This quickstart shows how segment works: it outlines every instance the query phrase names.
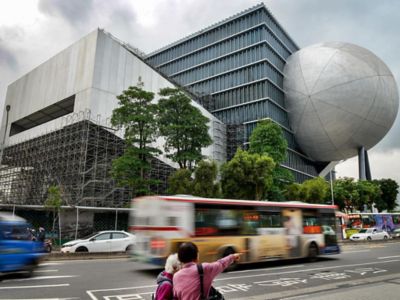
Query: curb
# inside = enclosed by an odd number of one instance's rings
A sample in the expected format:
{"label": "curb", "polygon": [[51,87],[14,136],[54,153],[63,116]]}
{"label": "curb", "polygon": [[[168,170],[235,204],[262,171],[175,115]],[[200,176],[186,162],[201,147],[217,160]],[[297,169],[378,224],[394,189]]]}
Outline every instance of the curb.
{"label": "curb", "polygon": [[68,253],[55,252],[47,254],[43,257],[44,262],[45,261],[62,260],[82,260],[87,259],[85,260],[98,259],[114,259],[129,258],[130,256],[131,255],[124,253],[126,252],[115,252],[109,253],[111,252],[89,253]]}

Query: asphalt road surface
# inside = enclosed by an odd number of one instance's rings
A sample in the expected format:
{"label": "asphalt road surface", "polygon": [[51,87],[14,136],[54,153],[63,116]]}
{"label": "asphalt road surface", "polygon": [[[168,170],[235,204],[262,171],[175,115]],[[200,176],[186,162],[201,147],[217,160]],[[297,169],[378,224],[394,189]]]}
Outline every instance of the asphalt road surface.
{"label": "asphalt road surface", "polygon": [[[236,271],[220,274],[213,283],[224,295],[226,299],[322,299],[326,300],[335,299],[376,299],[395,300],[400,299],[400,243],[386,243],[359,244],[346,245],[342,247],[342,254],[323,258],[313,263],[302,261],[293,261],[255,264],[242,266]],[[160,270],[151,266],[132,262],[126,259],[99,259],[95,260],[65,261],[44,262],[33,277],[28,279],[13,275],[0,277],[0,299],[83,299],[124,300],[151,299],[151,294],[155,289],[155,279]]]}

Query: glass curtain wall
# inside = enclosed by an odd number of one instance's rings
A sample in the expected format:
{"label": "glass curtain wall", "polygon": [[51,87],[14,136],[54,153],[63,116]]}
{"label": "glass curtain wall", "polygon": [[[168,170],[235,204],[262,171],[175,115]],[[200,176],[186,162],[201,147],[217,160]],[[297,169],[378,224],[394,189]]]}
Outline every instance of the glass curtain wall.
{"label": "glass curtain wall", "polygon": [[250,9],[167,46],[147,56],[147,61],[163,73],[199,96],[210,96],[213,102],[213,108],[212,113],[224,123],[233,125],[244,124],[245,128],[245,141],[247,141],[258,120],[269,118],[275,121],[282,127],[289,146],[287,159],[282,165],[293,171],[296,181],[300,182],[318,175],[317,165],[302,154],[295,141],[294,135],[291,131],[284,100],[283,81],[283,69],[287,58],[299,49],[262,3]]}

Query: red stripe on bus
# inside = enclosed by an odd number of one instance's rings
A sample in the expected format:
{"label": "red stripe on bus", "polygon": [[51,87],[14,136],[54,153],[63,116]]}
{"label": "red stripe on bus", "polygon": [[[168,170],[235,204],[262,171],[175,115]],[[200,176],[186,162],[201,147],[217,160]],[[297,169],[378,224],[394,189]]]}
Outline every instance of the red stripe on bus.
{"label": "red stripe on bus", "polygon": [[144,226],[129,226],[129,230],[142,231],[177,231],[182,230],[178,227],[166,227]]}

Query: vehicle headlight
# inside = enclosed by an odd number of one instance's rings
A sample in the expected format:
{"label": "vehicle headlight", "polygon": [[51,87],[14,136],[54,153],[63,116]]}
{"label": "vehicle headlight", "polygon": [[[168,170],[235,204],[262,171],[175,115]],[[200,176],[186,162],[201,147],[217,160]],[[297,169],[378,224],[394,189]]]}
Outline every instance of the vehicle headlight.
{"label": "vehicle headlight", "polygon": [[71,247],[77,244],[78,243],[73,243],[69,244],[66,244],[62,245],[62,248],[69,247]]}

